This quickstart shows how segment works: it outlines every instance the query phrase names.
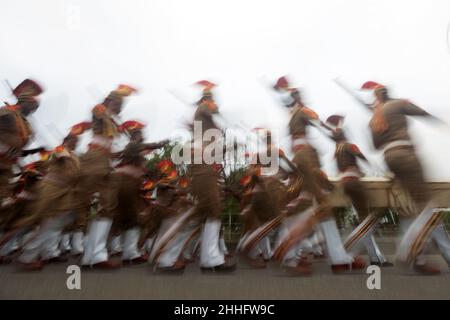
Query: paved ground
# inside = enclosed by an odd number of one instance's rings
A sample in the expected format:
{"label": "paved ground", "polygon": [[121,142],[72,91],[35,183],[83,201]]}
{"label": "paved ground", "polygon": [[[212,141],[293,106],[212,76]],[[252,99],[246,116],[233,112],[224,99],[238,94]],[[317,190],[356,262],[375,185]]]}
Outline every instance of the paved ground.
{"label": "paved ground", "polygon": [[[264,270],[252,270],[241,264],[239,269],[232,275],[202,275],[195,265],[189,266],[183,275],[176,276],[168,275],[155,275],[147,265],[127,267],[115,272],[95,271],[82,271],[81,290],[68,290],[66,286],[66,264],[50,265],[43,272],[31,273],[18,272],[14,265],[0,267],[0,299],[7,299],[450,299],[450,273],[447,268],[441,276],[422,276],[407,274],[395,268],[382,269],[381,278],[381,290],[368,290],[366,286],[367,275],[363,272],[336,275],[332,275],[326,262],[314,262],[314,275],[306,278],[288,277],[275,264]],[[443,261],[437,256],[432,258],[445,269]]]}
{"label": "paved ground", "polygon": [[[433,255],[429,257],[442,268],[443,274],[439,276],[421,276],[414,274],[408,274],[397,268],[382,269],[381,280],[381,290],[368,290],[366,286],[368,275],[364,271],[333,276],[326,261],[314,261],[314,276],[301,278],[286,276],[275,263],[263,270],[253,270],[240,263],[238,271],[231,275],[202,275],[196,265],[190,265],[183,275],[154,275],[148,265],[126,267],[116,271],[81,271],[81,290],[68,290],[66,286],[66,270],[67,264],[48,265],[42,272],[32,273],[19,272],[14,264],[4,266],[0,266],[0,299],[183,299],[348,299],[450,299],[450,271],[441,256]],[[389,251],[389,242],[382,246]]]}

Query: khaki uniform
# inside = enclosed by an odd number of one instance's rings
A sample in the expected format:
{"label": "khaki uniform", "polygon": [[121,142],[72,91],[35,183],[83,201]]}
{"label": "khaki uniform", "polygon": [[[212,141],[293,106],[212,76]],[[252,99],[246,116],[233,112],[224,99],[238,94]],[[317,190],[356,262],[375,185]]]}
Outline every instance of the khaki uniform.
{"label": "khaki uniform", "polygon": [[[79,186],[84,195],[84,216],[88,215],[93,193],[98,193],[101,210],[96,214],[100,217],[104,217],[113,218],[117,204],[117,195],[116,180],[112,177],[111,156],[110,148],[107,144],[112,142],[113,138],[118,134],[118,130],[114,122],[103,105],[97,105],[92,111],[92,129],[94,136],[93,142],[90,144],[89,149],[85,154],[80,157],[81,169],[81,177]],[[96,139],[99,139],[103,144],[97,143]]]}
{"label": "khaki uniform", "polygon": [[[218,182],[218,174],[212,165],[202,163],[200,164],[194,164],[190,165],[191,185],[191,191],[197,202],[195,206],[195,215],[201,218],[212,217],[219,218],[222,212],[221,203],[221,197]],[[203,103],[198,106],[194,116],[194,121],[200,121],[202,124],[202,129],[201,136],[195,136],[193,141],[201,141],[204,131],[211,129],[218,129],[212,118],[213,114],[217,113],[217,109],[210,108],[207,103]],[[203,147],[205,147],[206,143],[202,143]]]}
{"label": "khaki uniform", "polygon": [[320,202],[324,199],[323,189],[333,189],[331,184],[321,170],[320,159],[318,153],[311,145],[306,142],[296,145],[296,139],[304,139],[306,135],[307,126],[311,125],[311,121],[319,119],[313,111],[305,107],[299,107],[293,113],[289,125],[289,130],[293,140],[293,149],[295,153],[294,157],[292,161],[296,165],[303,175],[303,189],[313,194],[316,199]]}
{"label": "khaki uniform", "polygon": [[[429,191],[425,183],[422,166],[415,152],[414,146],[404,146],[388,149],[384,154],[386,163],[388,167],[395,175],[404,189],[406,189],[418,206],[418,213],[424,207],[430,198]],[[371,121],[371,129],[374,146],[380,150],[390,143],[397,141],[404,141],[408,142],[411,140],[408,131],[407,116],[428,116],[429,114],[417,106],[405,100],[390,100],[380,106],[386,127],[379,131],[375,125],[376,115],[376,111]]]}
{"label": "khaki uniform", "polygon": [[[344,141],[336,143],[336,150],[335,154],[337,166],[340,173],[344,175],[340,182],[345,194],[349,197],[357,212],[360,220],[362,221],[369,213],[367,198],[363,185],[358,178],[363,176],[357,163],[357,157],[361,157],[362,155],[359,149],[356,145]],[[346,177],[344,176],[350,173],[350,176]]]}
{"label": "khaki uniform", "polygon": [[[5,106],[0,109],[0,201],[4,201],[8,197],[12,196],[12,186],[9,182],[12,177],[13,179],[12,166],[16,163],[17,159],[16,155],[11,155],[10,152],[13,148],[19,151],[27,144],[33,133],[30,125],[24,116],[20,112],[17,106]],[[0,227],[10,219],[9,215],[12,214],[7,208],[0,210]]]}
{"label": "khaki uniform", "polygon": [[49,218],[62,213],[69,212],[75,212],[81,209],[81,201],[78,186],[81,172],[79,159],[72,152],[65,150],[63,156],[54,158],[49,161],[49,168],[47,173],[42,180],[40,186],[40,197],[36,205],[36,212],[43,218]]}

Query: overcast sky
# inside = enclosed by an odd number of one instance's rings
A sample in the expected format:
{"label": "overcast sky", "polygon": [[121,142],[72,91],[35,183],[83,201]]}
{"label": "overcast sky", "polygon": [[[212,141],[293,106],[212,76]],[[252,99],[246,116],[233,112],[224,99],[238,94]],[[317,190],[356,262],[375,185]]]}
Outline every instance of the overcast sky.
{"label": "overcast sky", "polygon": [[[39,143],[57,144],[58,132],[65,135],[73,123],[89,119],[89,110],[120,82],[136,86],[141,92],[128,100],[121,119],[144,120],[148,125],[146,133],[149,140],[159,140],[171,135],[192,115],[193,109],[173,97],[172,92],[187,102],[196,101],[200,90],[191,84],[202,79],[209,79],[219,84],[216,91],[221,110],[227,118],[246,123],[250,127],[269,127],[277,132],[282,146],[288,145],[286,112],[263,85],[262,79],[273,80],[282,75],[288,74],[296,86],[300,87],[307,103],[324,119],[334,113],[346,115],[346,127],[350,136],[369,156],[375,166],[382,166],[382,161],[371,145],[367,125],[370,115],[333,83],[332,78],[339,77],[355,89],[368,79],[389,85],[394,96],[409,99],[450,123],[450,53],[447,30],[450,20],[450,0],[326,0],[304,1],[292,0],[226,1],[188,0],[77,1],[31,0],[2,0],[0,6],[0,76],[14,86],[27,77],[39,80],[45,87],[40,110],[35,115],[39,128]],[[411,131],[420,149],[429,177],[435,180],[450,180],[450,129],[427,122],[412,121]],[[312,132],[313,142],[322,154],[324,166],[330,174],[334,173],[332,162],[333,145],[317,132]],[[0,85],[0,97],[6,101],[14,102],[6,87]]]}

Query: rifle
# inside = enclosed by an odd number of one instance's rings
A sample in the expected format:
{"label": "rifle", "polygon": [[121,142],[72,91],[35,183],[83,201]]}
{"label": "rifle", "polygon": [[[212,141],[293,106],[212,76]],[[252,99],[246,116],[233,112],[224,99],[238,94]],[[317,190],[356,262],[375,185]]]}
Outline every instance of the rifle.
{"label": "rifle", "polygon": [[368,104],[351,90],[351,89],[338,78],[333,79],[333,81],[342,89],[348,94],[355,99],[358,103],[367,108],[370,108],[370,105]]}

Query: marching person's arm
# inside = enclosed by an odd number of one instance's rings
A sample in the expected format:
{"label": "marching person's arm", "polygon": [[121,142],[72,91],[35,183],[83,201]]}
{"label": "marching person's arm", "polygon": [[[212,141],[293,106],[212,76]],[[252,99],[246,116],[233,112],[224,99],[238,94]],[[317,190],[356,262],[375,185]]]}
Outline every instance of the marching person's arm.
{"label": "marching person's arm", "polygon": [[355,144],[349,144],[346,146],[347,151],[351,154],[363,161],[367,163],[368,163],[368,161],[364,154],[361,151]]}

